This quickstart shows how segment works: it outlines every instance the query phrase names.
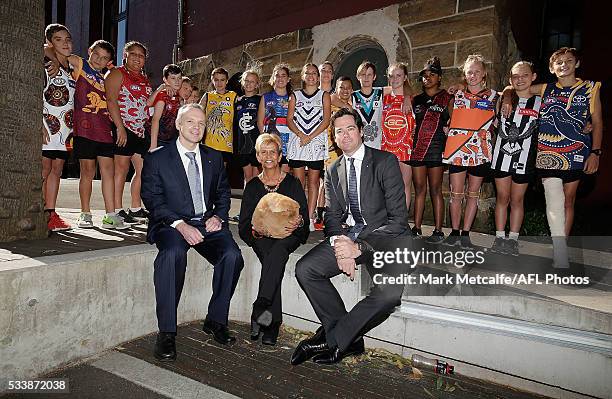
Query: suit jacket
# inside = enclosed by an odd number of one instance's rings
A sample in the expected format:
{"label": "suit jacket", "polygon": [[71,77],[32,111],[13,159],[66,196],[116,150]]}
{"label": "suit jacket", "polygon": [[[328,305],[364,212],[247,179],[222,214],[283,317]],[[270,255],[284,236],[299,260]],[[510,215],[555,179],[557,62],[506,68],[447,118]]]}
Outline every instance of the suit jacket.
{"label": "suit jacket", "polygon": [[[150,214],[147,236],[147,242],[154,243],[156,232],[164,226],[170,226],[175,220],[183,220],[188,221],[196,216],[188,180],[181,158],[175,143],[171,143],[145,156],[142,177],[141,195],[143,202]],[[226,174],[221,153],[200,144],[200,161],[202,166],[203,192],[206,211],[203,217],[203,221],[215,215],[224,221],[224,225],[227,226],[228,214],[230,207],[231,191]]]}
{"label": "suit jacket", "polygon": [[[359,235],[357,240],[365,241],[369,237],[374,238],[397,237],[408,233],[408,212],[406,206],[404,186],[397,158],[393,154],[365,146],[365,153],[360,172],[360,200],[361,212],[367,224],[364,229]],[[344,234],[346,229],[342,226],[345,222],[349,214],[347,175],[348,167],[345,155],[342,155],[329,167],[325,176],[326,200],[325,225],[325,237]]]}

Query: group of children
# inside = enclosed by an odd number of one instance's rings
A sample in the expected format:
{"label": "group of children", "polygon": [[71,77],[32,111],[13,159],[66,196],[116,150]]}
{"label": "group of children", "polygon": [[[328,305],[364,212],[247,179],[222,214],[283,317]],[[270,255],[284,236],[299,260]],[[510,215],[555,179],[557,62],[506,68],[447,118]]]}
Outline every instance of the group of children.
{"label": "group of children", "polygon": [[[90,47],[88,60],[73,55],[69,31],[60,24],[47,26],[45,55],[60,66],[56,76],[47,71],[47,84],[44,91],[43,168],[45,207],[50,214],[49,230],[69,227],[54,210],[69,134],[74,134],[73,150],[81,166],[80,196],[82,212],[77,225],[92,228],[89,202],[96,159],[99,165],[106,211],[102,227],[120,228],[147,218],[139,197],[142,157],[156,148],[174,142],[178,135],[175,124],[177,110],[182,104],[199,101],[205,110],[207,123],[204,144],[223,153],[225,162],[238,162],[243,170],[245,184],[261,172],[254,145],[260,132],[277,134],[282,141],[283,168],[298,177],[307,194],[311,230],[322,228],[324,207],[322,170],[340,155],[329,127],[330,115],[341,108],[354,108],[363,120],[363,144],[396,154],[405,187],[407,205],[410,209],[411,185],[415,189],[413,234],[420,237],[427,187],[432,201],[435,228],[428,242],[471,248],[469,234],[477,212],[481,185],[485,177],[494,176],[497,195],[495,214],[496,237],[492,250],[518,256],[518,236],[523,220],[523,201],[528,184],[538,175],[544,183],[549,225],[555,244],[555,262],[558,267],[568,266],[564,238],[571,230],[576,189],[583,173],[596,173],[601,152],[602,124],[599,83],[576,78],[579,62],[575,49],[561,48],[550,57],[550,70],[557,78],[557,83],[534,85],[536,74],[532,64],[521,60],[510,69],[509,85],[501,94],[487,87],[487,64],[481,55],[469,55],[462,68],[464,81],[453,86],[452,94],[441,88],[443,69],[437,56],[430,59],[419,74],[423,92],[416,94],[409,83],[409,70],[403,62],[391,65],[387,71],[389,86],[373,87],[377,72],[375,64],[365,61],[355,71],[360,88],[354,91],[351,77],[339,76],[333,86],[334,69],[331,63],[303,65],[301,89],[292,90],[289,65],[280,63],[274,67],[269,82],[273,90],[260,95],[261,75],[259,65],[249,66],[241,75],[242,96],[227,89],[229,74],[224,68],[215,68],[210,75],[214,89],[201,96],[175,64],[167,65],[163,71],[164,84],[153,93],[143,70],[147,53],[146,47],[137,41],[125,44],[122,67],[110,66],[115,50],[109,42],[98,40]],[[442,178],[445,169],[449,170],[451,232],[446,238],[442,230],[444,214]],[[131,208],[122,210],[122,193],[130,162],[136,171],[131,183]],[[505,231],[510,205],[509,236]]]}

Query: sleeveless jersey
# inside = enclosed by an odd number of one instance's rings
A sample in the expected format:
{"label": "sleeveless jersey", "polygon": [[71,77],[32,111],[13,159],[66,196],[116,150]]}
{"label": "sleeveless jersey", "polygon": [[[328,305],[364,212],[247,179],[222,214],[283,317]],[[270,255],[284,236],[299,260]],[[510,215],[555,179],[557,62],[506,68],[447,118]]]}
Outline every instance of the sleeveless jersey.
{"label": "sleeveless jersey", "polygon": [[204,144],[209,147],[219,151],[233,153],[233,135],[234,105],[237,95],[234,91],[229,91],[223,94],[213,92],[206,93],[207,100],[206,107],[207,123]]}
{"label": "sleeveless jersey", "polygon": [[129,72],[124,65],[117,68],[122,74],[123,78],[118,99],[121,117],[125,127],[141,138],[145,136],[145,124],[149,117],[147,103],[148,98],[152,92],[148,79],[144,74]]}
{"label": "sleeveless jersey", "polygon": [[442,162],[442,154],[444,150],[446,141],[446,135],[444,131],[450,117],[448,106],[453,96],[445,90],[442,90],[432,97],[428,96],[425,92],[414,97],[413,102],[413,110],[415,114],[416,127],[413,139],[413,150],[411,156],[411,160],[419,161],[438,162]]}
{"label": "sleeveless jersey", "polygon": [[96,142],[105,143],[114,143],[111,129],[112,123],[107,107],[104,82],[104,78],[100,72],[96,70],[85,60],[79,57],[79,66],[75,69],[76,85],[74,103],[74,135],[88,139]]}
{"label": "sleeveless jersey", "polygon": [[518,104],[514,108],[510,116],[506,118],[502,115],[500,118],[500,124],[493,154],[492,165],[492,169],[504,172],[508,172],[516,174],[529,174],[534,172],[537,147],[538,116],[541,105],[541,97],[537,96],[533,96],[529,98],[519,98]]}
{"label": "sleeveless jersey", "polygon": [[498,93],[490,89],[486,89],[476,94],[460,90],[455,95],[453,110],[447,139],[443,156],[443,162],[449,164],[460,166],[476,166],[492,161],[492,133],[495,116],[495,105],[498,98]]}
{"label": "sleeveless jersey", "polygon": [[[175,141],[178,137],[178,131],[175,124],[178,111],[181,105],[179,96],[177,95],[170,97],[166,91],[162,90],[155,97],[153,105],[155,106],[158,102],[163,101],[164,103],[164,108],[159,121],[158,140],[169,141]],[[152,117],[146,121],[145,128],[146,134],[150,135],[151,131]]]}
{"label": "sleeveless jersey", "polygon": [[[328,134],[328,156],[324,165],[328,166],[336,160],[342,154],[342,150],[338,148],[335,142],[335,136],[331,123],[328,129],[327,128]],[[331,115],[340,110],[341,108],[331,105]]]}
{"label": "sleeveless jersey", "polygon": [[382,129],[381,150],[393,153],[397,157],[399,161],[407,161],[411,159],[411,155],[413,144],[413,134],[415,126],[415,119],[413,113],[406,114],[401,110],[404,99],[404,95],[393,95],[389,94],[384,96],[383,100],[382,123]]}
{"label": "sleeveless jersey", "polygon": [[538,138],[538,151],[536,159],[536,168],[541,169],[564,170],[583,170],[584,164],[589,156],[592,143],[591,135],[583,133],[583,128],[590,117],[594,106],[593,98],[601,86],[600,82],[578,80],[572,87],[561,87],[555,83],[546,85],[543,92],[543,103],[540,115],[540,124]]}
{"label": "sleeveless jersey", "polygon": [[76,83],[69,71],[61,67],[56,77],[50,78],[47,71],[45,69],[46,83],[43,93],[43,125],[49,135],[49,142],[41,147],[44,150],[54,150],[67,151],[66,147],[68,136],[72,133],[73,127],[74,97]]}
{"label": "sleeveless jersey", "polygon": [[255,143],[260,133],[257,124],[257,119],[258,109],[261,98],[260,94],[248,97],[244,96],[238,99],[236,103],[236,108],[234,126],[234,130],[236,134],[238,154],[255,154]]}
{"label": "sleeveless jersey", "polygon": [[363,140],[364,144],[372,148],[380,149],[382,136],[381,131],[382,117],[383,89],[376,87],[368,97],[360,90],[352,92],[352,101],[354,109],[358,112],[364,124],[363,131]]}
{"label": "sleeveless jersey", "polygon": [[[319,127],[323,120],[323,101],[324,91],[318,89],[313,94],[309,96],[305,94],[303,90],[294,91],[295,101],[294,121],[299,130],[308,136]],[[311,142],[304,146],[301,146],[298,136],[291,132],[289,136],[289,141],[287,147],[287,158],[291,160],[316,161],[325,159],[327,152],[327,140],[325,132],[323,132],[314,138]]]}
{"label": "sleeveless jersey", "polygon": [[279,135],[282,143],[282,153],[285,157],[287,154],[287,143],[288,145],[290,131],[287,126],[286,120],[288,112],[288,95],[280,96],[273,90],[264,94],[265,115],[264,120],[264,133],[270,133]]}

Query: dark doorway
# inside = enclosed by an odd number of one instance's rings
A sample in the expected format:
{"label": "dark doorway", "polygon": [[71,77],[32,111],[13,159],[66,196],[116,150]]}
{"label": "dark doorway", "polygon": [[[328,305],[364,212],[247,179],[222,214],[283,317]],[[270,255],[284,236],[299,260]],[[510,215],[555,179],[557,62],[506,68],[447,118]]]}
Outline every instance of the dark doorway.
{"label": "dark doorway", "polygon": [[373,86],[386,86],[387,84],[386,72],[389,64],[386,54],[382,48],[378,46],[372,45],[373,46],[362,47],[356,50],[342,60],[336,72],[335,77],[344,76],[350,77],[353,83],[353,88],[356,90],[360,88],[359,82],[356,77],[356,71],[358,66],[365,60],[372,62],[376,67],[376,79]]}

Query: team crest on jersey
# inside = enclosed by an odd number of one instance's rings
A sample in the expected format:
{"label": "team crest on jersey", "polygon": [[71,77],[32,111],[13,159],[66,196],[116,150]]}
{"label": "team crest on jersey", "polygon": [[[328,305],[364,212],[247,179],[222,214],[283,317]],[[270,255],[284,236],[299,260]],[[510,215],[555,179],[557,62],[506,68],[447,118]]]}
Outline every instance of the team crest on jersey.
{"label": "team crest on jersey", "polygon": [[227,102],[231,101],[231,98],[230,97],[226,97],[225,100],[225,101],[229,101]]}
{"label": "team crest on jersey", "polygon": [[296,103],[296,107],[302,107],[304,105],[303,102],[299,101],[301,102]]}
{"label": "team crest on jersey", "polygon": [[380,107],[380,101],[374,101],[373,103],[373,107],[377,108]]}

